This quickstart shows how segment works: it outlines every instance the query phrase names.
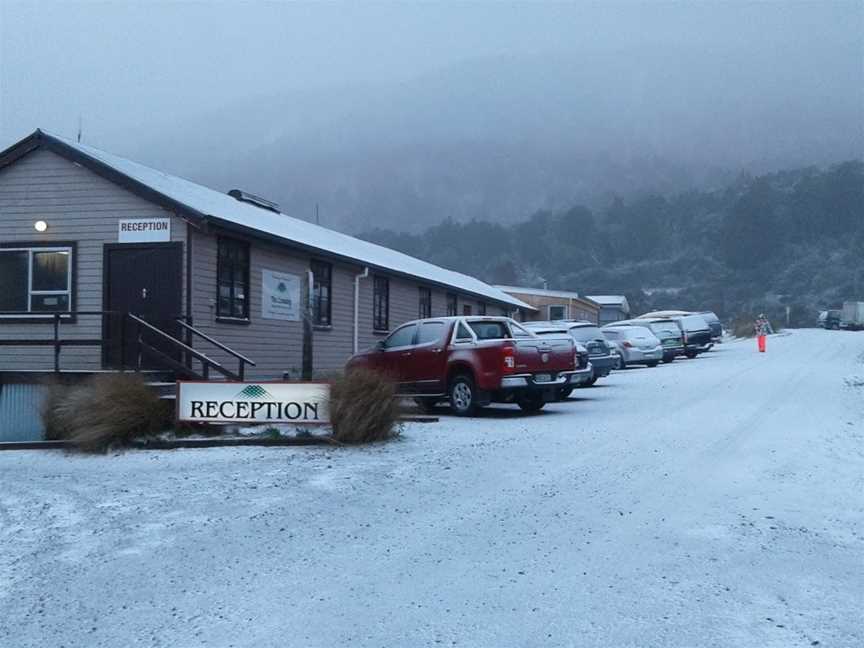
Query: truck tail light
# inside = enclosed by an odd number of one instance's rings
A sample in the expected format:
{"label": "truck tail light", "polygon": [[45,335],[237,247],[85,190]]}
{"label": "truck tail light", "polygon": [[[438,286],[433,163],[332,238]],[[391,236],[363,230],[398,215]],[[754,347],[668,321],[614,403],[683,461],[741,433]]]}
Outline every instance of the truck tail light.
{"label": "truck tail light", "polygon": [[628,348],[632,348],[633,346],[633,344],[629,341],[624,341],[623,344],[624,347]]}
{"label": "truck tail light", "polygon": [[515,369],[516,364],[515,359],[515,348],[508,345],[503,347],[502,346],[503,368],[504,373],[512,373]]}

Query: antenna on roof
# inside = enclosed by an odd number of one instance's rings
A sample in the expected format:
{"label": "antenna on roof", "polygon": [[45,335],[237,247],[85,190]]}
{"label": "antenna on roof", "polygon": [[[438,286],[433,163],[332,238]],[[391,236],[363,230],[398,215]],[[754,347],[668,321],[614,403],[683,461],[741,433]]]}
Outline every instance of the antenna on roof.
{"label": "antenna on roof", "polygon": [[83,124],[83,120],[81,115],[79,113],[78,122],[77,143],[81,143],[82,138]]}

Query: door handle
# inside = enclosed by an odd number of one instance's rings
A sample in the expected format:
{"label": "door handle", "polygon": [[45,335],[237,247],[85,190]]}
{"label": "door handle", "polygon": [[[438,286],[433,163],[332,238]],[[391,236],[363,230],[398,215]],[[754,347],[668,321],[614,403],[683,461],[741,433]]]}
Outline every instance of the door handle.
{"label": "door handle", "polygon": [[434,348],[430,350],[433,351],[431,352],[438,354],[436,353],[440,353],[444,350],[440,348]]}
{"label": "door handle", "polygon": [[413,354],[409,351],[401,353],[402,358],[403,357],[407,357],[412,355]]}

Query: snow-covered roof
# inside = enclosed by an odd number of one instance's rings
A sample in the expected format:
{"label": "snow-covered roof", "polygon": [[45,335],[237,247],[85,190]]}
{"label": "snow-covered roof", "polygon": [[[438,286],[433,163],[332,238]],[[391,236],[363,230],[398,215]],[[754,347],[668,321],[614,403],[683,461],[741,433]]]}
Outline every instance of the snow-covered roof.
{"label": "snow-covered roof", "polygon": [[536,310],[531,306],[476,278],[440,267],[402,253],[277,212],[270,211],[236,199],[226,194],[178,177],[167,174],[127,159],[42,131],[36,131],[39,135],[55,140],[85,157],[90,158],[133,181],[199,215],[259,232],[284,241],[352,260],[358,264],[395,272],[460,290],[492,301],[530,310]]}
{"label": "snow-covered roof", "polygon": [[585,297],[581,297],[577,292],[563,291],[523,287],[500,285],[495,285],[494,287],[509,294],[517,294],[554,297],[566,299],[586,299]]}
{"label": "snow-covered roof", "polygon": [[621,295],[591,295],[593,296],[588,296],[588,298],[604,306],[620,306],[625,308],[629,308],[629,305],[625,296]]}

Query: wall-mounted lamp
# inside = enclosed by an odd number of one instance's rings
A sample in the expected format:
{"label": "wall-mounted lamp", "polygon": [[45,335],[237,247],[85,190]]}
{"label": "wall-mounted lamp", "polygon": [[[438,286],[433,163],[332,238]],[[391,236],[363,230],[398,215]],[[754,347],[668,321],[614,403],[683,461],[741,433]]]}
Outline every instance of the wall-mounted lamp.
{"label": "wall-mounted lamp", "polygon": [[43,220],[39,220],[34,223],[34,229],[38,232],[42,233],[48,230],[48,226],[47,222]]}

